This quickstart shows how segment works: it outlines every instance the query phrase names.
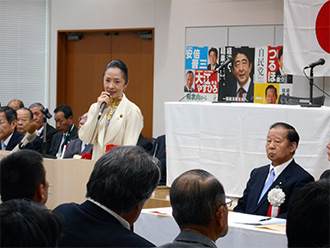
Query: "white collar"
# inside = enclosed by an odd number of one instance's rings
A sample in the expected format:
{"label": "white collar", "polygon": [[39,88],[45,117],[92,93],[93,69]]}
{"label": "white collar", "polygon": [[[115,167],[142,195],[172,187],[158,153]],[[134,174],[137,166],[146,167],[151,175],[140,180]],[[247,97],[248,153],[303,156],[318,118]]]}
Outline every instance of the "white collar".
{"label": "white collar", "polygon": [[275,181],[277,177],[281,174],[286,167],[292,162],[293,158],[290,159],[290,160],[282,164],[277,166],[273,166],[272,163],[270,164],[269,173],[271,169],[274,168],[275,177],[274,180]]}
{"label": "white collar", "polygon": [[2,142],[7,146],[13,134],[13,133],[4,141]]}
{"label": "white collar", "polygon": [[116,213],[105,206],[94,200],[90,198],[87,199],[87,200],[93,203],[101,208],[110,214],[119,221],[122,226],[127,229],[130,230],[130,224],[121,216]]}
{"label": "white collar", "polygon": [[36,131],[37,136],[40,136],[44,128],[44,126],[42,126],[37,130]]}
{"label": "white collar", "polygon": [[[245,91],[247,93],[248,92],[251,81],[251,80],[250,76],[246,84],[242,87]],[[241,87],[239,83],[238,82],[237,80],[237,91],[235,92],[239,92],[240,87]]]}

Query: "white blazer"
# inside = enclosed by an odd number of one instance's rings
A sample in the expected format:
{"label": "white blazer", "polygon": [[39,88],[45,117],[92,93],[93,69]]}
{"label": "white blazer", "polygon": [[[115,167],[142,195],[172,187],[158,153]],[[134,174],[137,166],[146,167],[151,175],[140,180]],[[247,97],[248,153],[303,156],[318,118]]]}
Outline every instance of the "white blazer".
{"label": "white blazer", "polygon": [[97,127],[96,128],[93,140],[91,141],[97,120],[97,117],[99,113],[100,107],[98,103],[93,103],[89,109],[87,122],[79,129],[79,138],[84,142],[95,145],[93,146],[92,160],[97,160],[105,153],[106,145],[110,144],[119,145],[136,145],[143,126],[143,117],[139,108],[135,104],[128,100],[124,93],[123,97],[110,122],[108,129],[106,130],[106,115],[111,107],[106,107],[101,116]]}

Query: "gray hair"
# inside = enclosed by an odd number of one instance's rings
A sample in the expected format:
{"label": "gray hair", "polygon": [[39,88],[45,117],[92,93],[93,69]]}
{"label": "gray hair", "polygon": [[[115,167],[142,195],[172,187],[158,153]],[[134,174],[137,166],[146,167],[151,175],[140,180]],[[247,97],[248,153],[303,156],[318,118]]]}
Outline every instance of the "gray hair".
{"label": "gray hair", "polygon": [[126,214],[133,210],[139,203],[144,202],[148,199],[158,184],[160,179],[159,161],[148,154],[140,147],[136,146],[120,146],[112,149],[101,157],[96,163],[93,170],[87,185],[87,192],[86,196],[89,197],[121,215]]}

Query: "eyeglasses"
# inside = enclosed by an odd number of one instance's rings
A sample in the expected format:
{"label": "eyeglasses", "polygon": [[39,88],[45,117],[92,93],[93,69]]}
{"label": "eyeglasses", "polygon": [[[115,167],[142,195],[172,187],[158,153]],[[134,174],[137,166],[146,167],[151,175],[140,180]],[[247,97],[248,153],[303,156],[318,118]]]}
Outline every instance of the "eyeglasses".
{"label": "eyeglasses", "polygon": [[233,200],[232,200],[228,198],[225,199],[226,202],[223,204],[221,205],[224,206],[226,205],[228,209],[229,208],[232,206]]}

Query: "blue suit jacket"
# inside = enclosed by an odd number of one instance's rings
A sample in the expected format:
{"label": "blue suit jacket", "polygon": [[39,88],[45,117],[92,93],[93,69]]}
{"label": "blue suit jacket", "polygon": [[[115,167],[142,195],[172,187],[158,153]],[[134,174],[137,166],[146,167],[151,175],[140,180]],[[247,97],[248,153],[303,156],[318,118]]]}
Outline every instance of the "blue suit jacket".
{"label": "blue suit jacket", "polygon": [[234,209],[235,212],[241,212],[245,213],[258,215],[262,215],[266,216],[270,205],[267,199],[267,195],[270,190],[278,186],[282,189],[285,194],[285,201],[280,207],[280,212],[278,217],[282,218],[286,218],[288,207],[294,195],[301,187],[310,182],[314,181],[313,177],[293,160],[282,172],[273,183],[269,189],[258,204],[257,203],[267,177],[269,172],[269,165],[254,169],[251,173],[250,178],[245,189],[242,197],[238,201],[238,205]]}
{"label": "blue suit jacket", "polygon": [[54,211],[60,213],[64,218],[64,231],[63,236],[59,243],[59,247],[154,247],[154,245],[145,239],[125,228],[110,214],[90,201],[86,201],[80,205],[74,203],[64,204],[57,207]]}

